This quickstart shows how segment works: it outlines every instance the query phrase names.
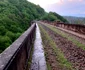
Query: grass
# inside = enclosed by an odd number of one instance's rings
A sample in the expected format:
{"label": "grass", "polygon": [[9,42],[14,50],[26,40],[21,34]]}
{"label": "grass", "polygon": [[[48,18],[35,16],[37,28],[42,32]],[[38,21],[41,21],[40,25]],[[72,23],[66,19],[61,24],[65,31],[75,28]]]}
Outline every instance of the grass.
{"label": "grass", "polygon": [[[64,55],[59,48],[57,48],[55,43],[48,34],[42,27],[39,23],[40,31],[41,29],[42,40],[46,42],[43,43],[47,43],[45,44],[50,45],[57,56],[56,57],[56,61],[58,61],[60,66],[61,66],[61,68],[65,67],[66,68],[69,70],[74,70],[72,67],[71,63],[67,61],[67,60],[64,56]],[[49,69],[49,64],[48,67]],[[46,45],[45,46],[46,48]]]}
{"label": "grass", "polygon": [[47,63],[47,68],[48,70],[52,70],[51,65],[50,67],[50,63],[47,62],[46,65]]}
{"label": "grass", "polygon": [[53,26],[48,24],[45,24],[45,26],[46,26],[51,29],[51,30],[55,32],[63,37],[67,38],[68,40],[72,42],[77,46],[84,50],[85,50],[85,45],[81,43],[77,40],[70,36],[71,37],[67,36],[69,35],[63,32],[60,32],[62,31]]}

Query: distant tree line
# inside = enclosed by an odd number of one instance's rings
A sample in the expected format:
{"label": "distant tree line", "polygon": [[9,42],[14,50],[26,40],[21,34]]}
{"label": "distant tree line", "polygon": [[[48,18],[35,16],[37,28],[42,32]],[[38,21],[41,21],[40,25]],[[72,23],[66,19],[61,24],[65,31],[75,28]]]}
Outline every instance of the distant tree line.
{"label": "distant tree line", "polygon": [[54,12],[50,12],[46,14],[42,17],[41,18],[42,20],[55,21],[68,22],[67,20],[58,14]]}

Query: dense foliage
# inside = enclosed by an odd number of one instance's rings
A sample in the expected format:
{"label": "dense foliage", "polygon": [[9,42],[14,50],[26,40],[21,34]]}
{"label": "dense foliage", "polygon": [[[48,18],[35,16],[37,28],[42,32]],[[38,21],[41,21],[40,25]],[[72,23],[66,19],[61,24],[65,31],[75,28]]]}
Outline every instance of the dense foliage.
{"label": "dense foliage", "polygon": [[46,14],[40,19],[44,20],[53,21],[57,21],[55,20],[63,22],[68,22],[68,21],[58,14],[54,12],[50,12]]}
{"label": "dense foliage", "polygon": [[2,52],[6,48],[20,36],[30,25],[30,22],[33,20],[40,20],[38,19],[45,20],[53,21],[58,20],[62,20],[63,22],[63,18],[59,15],[55,13],[49,12],[51,13],[46,13],[43,8],[42,8],[38,5],[36,5],[27,1],[28,0],[0,0],[0,52]]}
{"label": "dense foliage", "polygon": [[39,17],[44,15],[45,13],[43,9],[38,5],[35,5],[25,0],[0,0],[0,52],[1,52],[6,48],[20,36],[22,32],[23,32],[31,25],[29,24],[31,20],[38,19]]}

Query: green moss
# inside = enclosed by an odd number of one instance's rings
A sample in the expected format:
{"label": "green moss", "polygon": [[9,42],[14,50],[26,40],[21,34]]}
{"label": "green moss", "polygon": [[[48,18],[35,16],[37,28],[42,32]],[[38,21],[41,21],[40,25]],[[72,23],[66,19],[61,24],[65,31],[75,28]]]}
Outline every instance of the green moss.
{"label": "green moss", "polygon": [[28,61],[27,69],[25,70],[29,70],[31,66],[32,61],[33,49],[33,45],[30,47],[32,47],[30,53],[30,55]]}

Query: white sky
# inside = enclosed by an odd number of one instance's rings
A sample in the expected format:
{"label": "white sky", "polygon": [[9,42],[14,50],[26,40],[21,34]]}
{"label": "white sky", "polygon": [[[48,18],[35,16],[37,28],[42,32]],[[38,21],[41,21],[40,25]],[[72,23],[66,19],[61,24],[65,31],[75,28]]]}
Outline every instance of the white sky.
{"label": "white sky", "polygon": [[58,3],[59,2],[63,0],[27,0],[33,3],[38,4],[42,7],[44,8],[46,6],[50,4]]}
{"label": "white sky", "polygon": [[35,4],[39,4],[42,8],[45,8],[43,9],[47,12],[52,11],[57,13],[61,15],[75,16],[85,16],[85,7],[84,9],[85,5],[85,0],[27,0]]}

